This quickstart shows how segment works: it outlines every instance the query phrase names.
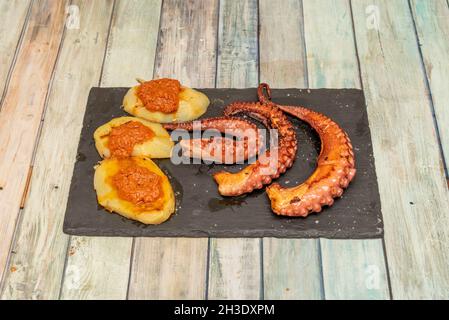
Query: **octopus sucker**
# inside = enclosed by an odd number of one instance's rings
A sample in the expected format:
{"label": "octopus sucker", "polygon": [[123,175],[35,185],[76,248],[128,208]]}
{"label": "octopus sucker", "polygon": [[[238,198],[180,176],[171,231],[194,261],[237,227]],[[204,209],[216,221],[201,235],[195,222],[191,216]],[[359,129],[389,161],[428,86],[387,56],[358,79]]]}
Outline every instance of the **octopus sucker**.
{"label": "octopus sucker", "polygon": [[281,187],[278,183],[274,183],[266,188],[268,196],[271,201],[272,210],[278,215],[291,216],[300,216],[305,217],[313,212],[320,212],[324,205],[330,206],[334,203],[334,199],[342,196],[344,190],[349,184],[356,174],[354,154],[351,142],[346,132],[336,123],[329,118],[322,114],[303,107],[289,106],[278,106],[280,110],[290,115],[298,118],[308,123],[319,134],[321,141],[321,151],[317,161],[318,165],[312,175],[304,182],[296,187],[288,188]]}
{"label": "octopus sucker", "polygon": [[[245,119],[236,117],[227,117],[225,116],[179,123],[164,124],[163,127],[168,130],[183,129],[189,131],[199,130],[202,131],[208,130],[213,136],[206,138],[197,138],[181,140],[180,143],[184,156],[220,163],[229,164],[242,162],[257,155],[263,147],[263,137],[255,124]],[[218,136],[215,134],[223,134],[230,135],[236,138]]]}
{"label": "octopus sucker", "polygon": [[[232,173],[223,171],[214,174],[214,178],[218,185],[219,193],[224,196],[236,196],[251,192],[256,189],[261,189],[265,185],[269,184],[287,170],[294,162],[297,147],[296,134],[292,124],[281,110],[267,98],[261,102],[235,102],[226,107],[224,111],[224,116],[233,116],[239,114],[245,114],[255,118],[265,124],[269,128],[277,130],[278,138],[278,142],[276,146],[272,147],[259,156],[256,162],[249,165],[242,170],[236,173]],[[269,89],[267,85],[263,84],[259,86],[259,93],[263,94],[261,90],[266,89],[269,96]]]}

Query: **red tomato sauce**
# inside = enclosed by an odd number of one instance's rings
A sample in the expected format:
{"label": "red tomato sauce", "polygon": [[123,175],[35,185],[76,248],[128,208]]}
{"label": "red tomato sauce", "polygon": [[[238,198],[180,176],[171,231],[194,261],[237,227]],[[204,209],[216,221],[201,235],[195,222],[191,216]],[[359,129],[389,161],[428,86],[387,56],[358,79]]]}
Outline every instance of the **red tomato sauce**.
{"label": "red tomato sauce", "polygon": [[121,169],[112,177],[112,185],[117,191],[119,197],[136,205],[143,207],[149,206],[163,195],[162,186],[162,178],[148,169],[140,166],[131,160],[124,160],[120,162]]}
{"label": "red tomato sauce", "polygon": [[146,141],[151,139],[155,134],[151,129],[144,125],[140,122],[136,121],[130,121],[116,127],[113,127],[109,135],[108,147],[111,153],[112,157],[122,158],[131,156],[133,149],[136,144],[142,143]]}
{"label": "red tomato sauce", "polygon": [[164,113],[172,113],[177,111],[179,106],[179,94],[181,91],[181,86],[179,81],[174,79],[163,78],[161,79],[153,80],[145,82],[140,85],[137,90],[137,95],[144,105],[147,110],[152,111],[156,111]]}

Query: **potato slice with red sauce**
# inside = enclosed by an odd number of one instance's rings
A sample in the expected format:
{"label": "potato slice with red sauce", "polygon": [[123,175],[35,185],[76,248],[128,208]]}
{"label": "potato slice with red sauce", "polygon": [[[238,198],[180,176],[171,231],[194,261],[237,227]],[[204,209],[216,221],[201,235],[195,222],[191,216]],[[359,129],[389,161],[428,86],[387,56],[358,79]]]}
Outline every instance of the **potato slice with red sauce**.
{"label": "potato slice with red sauce", "polygon": [[[114,128],[120,128],[120,126],[131,124],[137,122],[145,127],[145,128],[132,128],[119,133],[120,135],[114,145],[117,149],[117,144],[128,144],[122,147],[129,147],[132,149],[127,152],[121,152],[120,156],[136,156],[154,158],[169,158],[174,144],[170,137],[169,133],[163,128],[161,124],[134,117],[120,117],[114,119],[98,128],[94,133],[95,145],[101,157],[108,158],[114,155],[110,147],[111,134]],[[149,134],[147,139],[143,138],[142,141],[136,140],[138,134],[147,127],[147,129],[142,132]],[[126,139],[125,134],[131,134],[130,138],[140,142],[131,145]],[[135,130],[135,133],[126,131]]]}
{"label": "potato slice with red sauce", "polygon": [[[194,120],[200,117],[206,112],[210,102],[206,95],[196,90],[187,87],[181,86],[178,96],[178,102],[177,111],[171,112],[155,111],[145,106],[141,99],[139,98],[138,91],[141,84],[130,89],[125,96],[123,102],[124,110],[132,115],[154,122],[161,123],[181,122]],[[160,79],[155,81],[165,80],[169,81],[173,79]]]}
{"label": "potato slice with red sauce", "polygon": [[167,220],[175,212],[175,199],[173,190],[167,177],[151,159],[147,158],[142,158],[135,157],[122,159],[113,158],[104,160],[95,168],[94,183],[94,187],[96,191],[99,204],[111,212],[117,213],[127,218],[141,222],[145,224],[159,224]]}

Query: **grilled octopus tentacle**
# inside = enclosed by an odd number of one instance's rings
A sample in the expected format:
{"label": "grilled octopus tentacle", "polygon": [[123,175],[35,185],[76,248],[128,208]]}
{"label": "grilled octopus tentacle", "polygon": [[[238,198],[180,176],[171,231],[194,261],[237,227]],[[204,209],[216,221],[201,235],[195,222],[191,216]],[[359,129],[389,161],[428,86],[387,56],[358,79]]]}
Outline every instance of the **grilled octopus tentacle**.
{"label": "grilled octopus tentacle", "polygon": [[257,90],[258,98],[260,103],[265,104],[272,103],[271,100],[271,90],[268,84],[264,83],[260,83]]}
{"label": "grilled octopus tentacle", "polygon": [[296,136],[294,129],[291,123],[283,113],[273,104],[267,102],[263,104],[259,103],[237,102],[231,104],[224,109],[224,115],[229,116],[241,113],[247,114],[256,118],[263,122],[269,128],[277,129],[279,141],[277,146],[266,151],[262,154],[256,162],[249,165],[242,170],[236,173],[231,173],[222,171],[215,174],[214,178],[218,185],[219,193],[225,196],[235,196],[251,192],[255,189],[260,189],[265,185],[271,183],[272,179],[278,178],[280,174],[284,173],[287,169],[292,166],[295,156],[297,147]]}
{"label": "grilled octopus tentacle", "polygon": [[204,138],[197,139],[181,140],[180,144],[184,155],[194,158],[229,164],[243,161],[257,155],[263,145],[262,140],[263,140],[257,127],[254,123],[238,117],[217,117],[180,123],[175,123],[163,124],[164,128],[168,130],[183,129],[188,131],[192,131],[196,129],[195,122],[199,124],[198,128],[203,131],[206,130],[213,130],[235,136],[237,140],[227,137],[216,136],[208,139]]}
{"label": "grilled octopus tentacle", "polygon": [[354,177],[356,172],[354,155],[351,143],[349,138],[345,131],[339,127],[336,123],[324,115],[302,107],[286,106],[278,106],[281,110],[308,123],[316,130],[320,137],[321,141],[321,151],[317,161],[318,165],[315,171],[305,182],[298,186],[290,188],[283,188],[279,184],[275,183],[266,188],[267,194],[271,201],[271,205],[274,212],[279,215],[292,216],[300,216],[304,217],[313,212],[320,212],[324,205],[332,205],[335,197],[340,197],[347,186]]}

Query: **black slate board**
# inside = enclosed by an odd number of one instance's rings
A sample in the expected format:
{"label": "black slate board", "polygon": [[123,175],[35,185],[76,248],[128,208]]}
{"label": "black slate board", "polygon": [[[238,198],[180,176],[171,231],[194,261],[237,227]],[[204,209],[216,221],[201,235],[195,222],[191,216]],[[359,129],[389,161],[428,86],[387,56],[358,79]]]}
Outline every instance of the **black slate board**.
{"label": "black slate board", "polygon": [[[170,179],[176,195],[177,211],[167,222],[157,226],[148,226],[124,218],[116,214],[110,214],[98,206],[93,186],[94,165],[100,160],[94,145],[93,133],[97,127],[116,117],[126,115],[119,107],[128,88],[92,88],[87,105],[63,228],[65,233],[74,235],[95,236],[197,237],[263,237],[308,238],[322,237],[331,238],[377,238],[383,236],[383,223],[370,134],[363,92],[355,89],[272,89],[273,101],[283,104],[305,106],[328,115],[347,131],[353,143],[356,156],[357,175],[343,195],[332,207],[326,208],[319,214],[313,214],[306,218],[288,218],[275,216],[270,210],[270,204],[264,191],[260,190],[245,196],[233,198],[223,198],[218,194],[216,185],[211,176],[214,172],[223,169],[222,165],[193,164],[176,166],[167,159],[155,160]],[[319,138],[309,126],[296,119],[291,119],[297,128],[299,148],[294,166],[278,180],[284,186],[294,186],[306,179],[314,170],[320,146]],[[211,105],[204,117],[219,116],[224,106],[233,101],[257,101],[256,89],[200,89],[211,99]],[[232,171],[241,165],[225,166]]]}

